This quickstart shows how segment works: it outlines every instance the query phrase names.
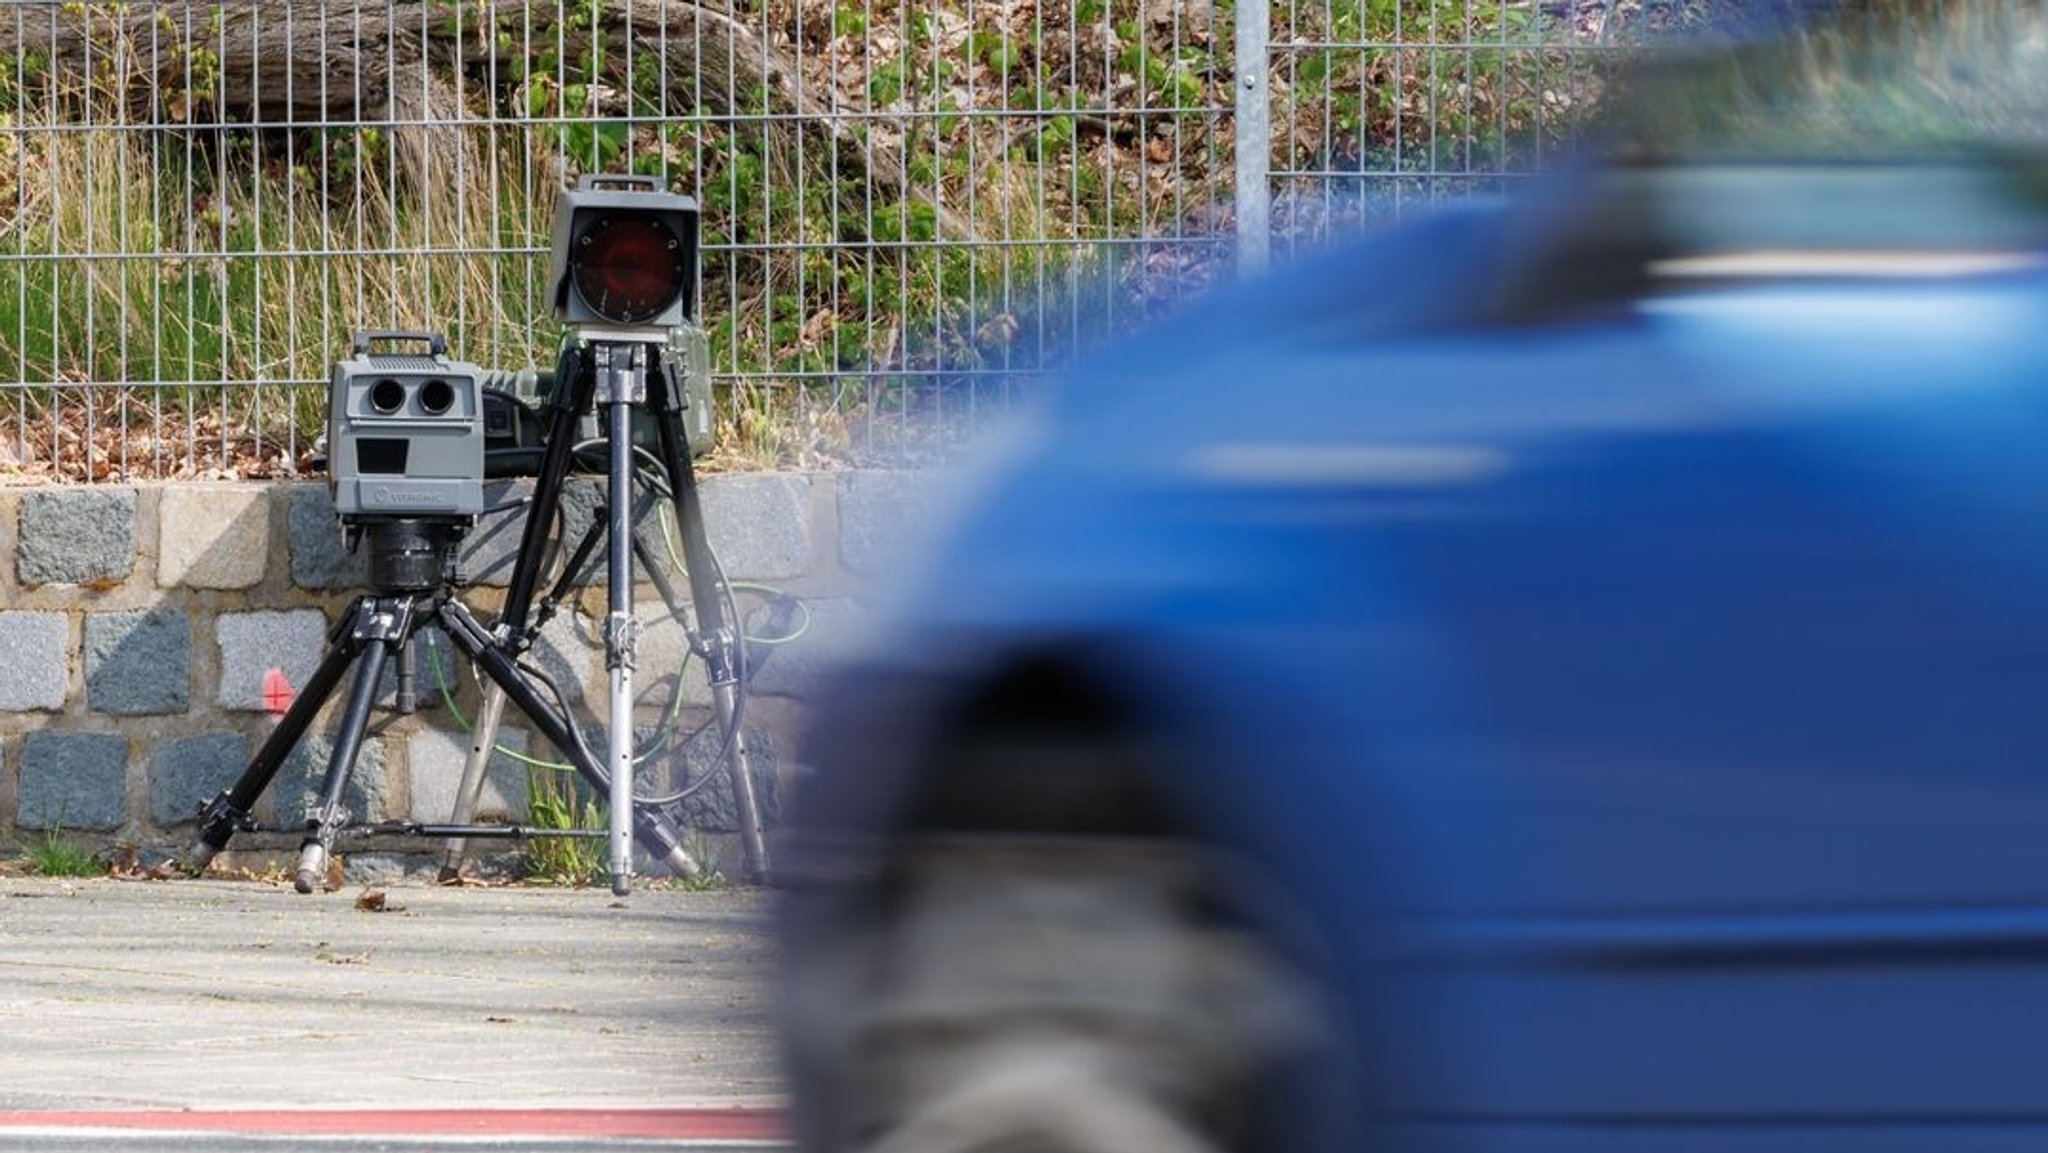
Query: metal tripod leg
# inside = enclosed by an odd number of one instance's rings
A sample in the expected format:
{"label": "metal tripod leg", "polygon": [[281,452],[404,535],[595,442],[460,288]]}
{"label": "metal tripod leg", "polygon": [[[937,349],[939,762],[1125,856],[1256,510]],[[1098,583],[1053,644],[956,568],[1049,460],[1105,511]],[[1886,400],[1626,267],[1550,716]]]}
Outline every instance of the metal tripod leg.
{"label": "metal tripod leg", "polygon": [[203,806],[198,817],[198,839],[184,865],[193,874],[203,873],[236,832],[249,824],[255,804],[325,704],[360,651],[356,619],[373,608],[374,598],[364,597],[357,600],[329,633],[327,652],[308,681],[260,747],[238,781]]}
{"label": "metal tripod leg", "polygon": [[609,776],[609,866],[613,894],[624,897],[630,890],[634,764],[633,681],[637,661],[638,623],[633,616],[631,430],[632,405],[623,397],[615,394],[609,406],[610,421],[608,583],[608,612],[604,633],[610,697],[607,768]]}
{"label": "metal tripod leg", "polygon": [[[494,681],[486,683],[480,714],[472,734],[472,740],[456,795],[450,824],[462,826],[473,822],[502,720],[506,698],[505,690]],[[445,883],[459,879],[466,851],[466,839],[450,838],[438,879]]]}
{"label": "metal tripod leg", "polygon": [[[724,666],[729,673],[711,682],[713,705],[721,728],[728,737],[726,764],[738,818],[748,880],[763,882],[768,879],[767,853],[764,827],[753,786],[750,755],[740,721],[740,680],[731,672],[732,663],[744,654],[734,654]],[[649,579],[670,615],[680,620],[683,614],[682,602],[657,561],[636,535],[635,546]]]}
{"label": "metal tripod leg", "polygon": [[[764,884],[769,878],[769,863],[764,824],[758,804],[744,729],[730,733],[729,745],[731,753],[727,768],[747,871],[748,880]],[[732,725],[738,722],[738,684],[729,678],[711,685],[714,705],[724,719],[723,724]]]}
{"label": "metal tripod leg", "polygon": [[574,454],[578,417],[589,399],[592,375],[583,371],[584,356],[575,342],[564,342],[558,362],[555,383],[547,399],[549,426],[543,457],[534,484],[533,499],[526,512],[521,539],[499,624],[507,639],[523,642],[547,550],[545,542],[559,506]]}
{"label": "metal tripod leg", "polygon": [[323,886],[337,833],[349,820],[342,798],[362,742],[383,670],[391,653],[409,634],[413,617],[413,600],[408,597],[379,600],[372,609],[357,613],[353,638],[360,646],[354,679],[332,750],[317,807],[309,813],[294,881],[295,889],[303,895]]}
{"label": "metal tripod leg", "polygon": [[[677,520],[693,603],[705,648],[706,668],[722,725],[737,724],[744,654],[739,621],[727,621],[715,561],[705,532],[702,507],[682,432],[680,382],[669,381],[656,413],[663,464],[671,480]],[[736,811],[748,880],[764,883],[770,876],[769,854],[743,733],[729,732],[727,769]]]}
{"label": "metal tripod leg", "polygon": [[[599,793],[608,793],[612,783],[597,759],[565,717],[549,703],[461,603],[444,599],[438,607],[441,623],[455,647],[506,693],[508,702],[527,716],[539,733],[568,759],[581,777]],[[655,860],[681,877],[700,876],[701,868],[685,849],[679,826],[668,815],[653,805],[632,806],[632,829],[642,848]]]}

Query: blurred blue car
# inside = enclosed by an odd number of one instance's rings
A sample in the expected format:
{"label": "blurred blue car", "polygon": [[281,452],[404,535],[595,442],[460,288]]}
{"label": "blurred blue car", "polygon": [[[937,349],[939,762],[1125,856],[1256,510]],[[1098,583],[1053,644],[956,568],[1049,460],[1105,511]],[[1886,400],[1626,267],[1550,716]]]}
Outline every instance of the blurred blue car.
{"label": "blurred blue car", "polygon": [[2048,1149],[2048,154],[1946,145],[1916,158],[1636,154],[1573,169],[1510,203],[1464,205],[1214,299],[1097,362],[1019,436],[820,717],[784,863],[785,1043],[802,1148],[930,1153],[1009,1150],[1960,1151]]}

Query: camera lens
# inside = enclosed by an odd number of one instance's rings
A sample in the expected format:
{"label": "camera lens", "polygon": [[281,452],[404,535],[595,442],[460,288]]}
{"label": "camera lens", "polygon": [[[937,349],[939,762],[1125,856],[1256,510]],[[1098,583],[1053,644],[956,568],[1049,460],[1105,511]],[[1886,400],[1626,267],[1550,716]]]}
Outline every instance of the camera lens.
{"label": "camera lens", "polygon": [[391,415],[403,408],[406,398],[406,389],[397,379],[383,378],[373,384],[369,393],[369,401],[372,409],[381,414]]}
{"label": "camera lens", "polygon": [[452,408],[455,398],[455,390],[446,380],[433,377],[422,384],[419,395],[420,407],[429,415],[439,416],[446,413]]}
{"label": "camera lens", "polygon": [[638,323],[654,317],[674,302],[690,282],[691,270],[684,244],[669,223],[655,216],[623,213],[596,217],[577,238],[573,275],[576,289],[587,305],[606,319],[618,323]]}

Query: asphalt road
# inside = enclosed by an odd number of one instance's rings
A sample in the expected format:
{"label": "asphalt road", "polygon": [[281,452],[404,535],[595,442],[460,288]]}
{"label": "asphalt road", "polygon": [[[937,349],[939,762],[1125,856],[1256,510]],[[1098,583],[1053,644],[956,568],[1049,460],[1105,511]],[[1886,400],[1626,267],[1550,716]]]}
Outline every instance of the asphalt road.
{"label": "asphalt road", "polygon": [[382,888],[381,910],[361,887],[307,896],[261,882],[0,879],[0,1149],[358,1149],[697,1148],[775,1142],[780,1101],[765,980],[770,955],[763,894],[744,891],[698,893],[645,888],[620,901],[603,890],[405,886]]}

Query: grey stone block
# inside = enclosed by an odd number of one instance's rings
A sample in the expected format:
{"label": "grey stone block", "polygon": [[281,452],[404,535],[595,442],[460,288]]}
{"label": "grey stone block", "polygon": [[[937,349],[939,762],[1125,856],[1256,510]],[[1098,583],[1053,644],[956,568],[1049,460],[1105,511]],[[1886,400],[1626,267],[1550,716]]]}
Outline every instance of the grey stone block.
{"label": "grey stone block", "polygon": [[[464,583],[503,587],[510,582],[528,515],[526,507],[482,519],[464,540],[459,554],[458,565]],[[603,478],[572,475],[564,485],[561,496],[558,525],[550,525],[550,539],[559,534],[555,549],[573,551],[593,522],[607,492]],[[531,498],[534,486],[530,480],[494,482],[486,487],[486,506],[520,498]],[[606,548],[602,540],[574,583],[581,586],[604,581]],[[552,565],[560,561],[550,557],[549,567],[543,567],[543,581],[552,584]],[[643,512],[642,523],[648,523]]]}
{"label": "grey stone block", "polygon": [[258,585],[265,575],[269,553],[269,491],[267,487],[211,485],[167,487],[159,501],[158,583],[164,587],[243,589]]}
{"label": "grey stone block", "polygon": [[[409,736],[407,747],[411,786],[409,800],[411,820],[436,823],[451,820],[471,739],[469,733],[425,729]],[[514,823],[527,819],[527,766],[498,750],[488,761],[475,816],[482,823]],[[525,731],[504,726],[493,743],[499,748],[525,753],[529,744]]]}
{"label": "grey stone block", "polygon": [[[798,697],[808,696],[820,679],[835,663],[857,651],[869,634],[870,613],[852,599],[836,598],[803,601],[803,608],[809,612],[807,625],[799,612],[786,628],[802,628],[801,634],[783,644],[750,644],[750,691],[759,694]],[[779,622],[772,619],[772,609],[762,608],[749,615],[747,629],[749,636],[776,636]]]}
{"label": "grey stone block", "polygon": [[852,573],[870,574],[882,571],[899,562],[905,549],[918,540],[931,521],[934,510],[934,477],[930,473],[867,470],[842,473],[838,480],[840,564]]}
{"label": "grey stone block", "polygon": [[789,474],[738,474],[707,477],[700,486],[707,535],[726,575],[733,580],[775,580],[802,576],[807,571],[811,553],[809,505],[809,477]]}
{"label": "grey stone block", "polygon": [[181,610],[162,608],[143,612],[87,614],[84,625],[84,665],[87,702],[92,711],[118,715],[149,715],[183,713],[190,702],[190,620]]}
{"label": "grey stone block", "polygon": [[668,707],[680,674],[683,704],[699,706],[708,705],[711,700],[704,662],[689,651],[687,634],[681,622],[664,611],[655,611],[643,604],[638,615],[642,626],[639,642],[635,698],[642,709],[664,709]]}
{"label": "grey stone block", "polygon": [[135,546],[136,492],[131,489],[103,488],[62,488],[28,494],[21,502],[18,517],[17,577],[26,586],[56,583],[83,584],[126,581],[134,567]]}
{"label": "grey stone block", "polygon": [[[509,584],[527,516],[524,507],[517,510],[483,517],[464,539],[458,553],[458,570],[464,583],[498,586]],[[533,484],[528,480],[500,480],[485,485],[485,506],[490,507],[531,495]]]}
{"label": "grey stone block", "polygon": [[66,829],[100,831],[118,828],[125,820],[127,739],[119,734],[40,731],[26,734],[21,748],[18,800],[18,825],[25,829]]}
{"label": "grey stone block", "polygon": [[570,704],[581,703],[593,693],[603,699],[604,670],[601,623],[581,613],[565,609],[544,626],[527,658],[550,677]]}
{"label": "grey stone block", "polygon": [[152,820],[159,826],[169,826],[193,820],[199,807],[233,784],[246,767],[251,754],[248,739],[240,733],[222,732],[159,741],[152,754],[149,770],[149,788]]}
{"label": "grey stone block", "polygon": [[[580,544],[605,509],[609,488],[603,478],[575,477],[564,488],[561,501],[562,547],[571,551]],[[634,526],[643,543],[659,558],[664,554],[659,520],[655,516],[657,501],[643,495],[636,500]],[[601,538],[572,583],[579,587],[603,587],[607,579],[608,540]],[[642,562],[637,555],[634,564],[636,574],[641,570]]]}
{"label": "grey stone block", "polygon": [[[343,881],[345,885],[385,885],[403,882],[413,875],[432,872],[434,867],[429,860],[398,853],[347,853],[343,859]],[[401,907],[401,899],[394,894],[387,908]]]}
{"label": "grey stone block", "polygon": [[[602,478],[574,477],[563,488],[560,513],[562,550],[571,552],[589,531],[606,501],[608,485]],[[604,582],[606,572],[605,563],[607,544],[601,541],[573,582],[580,586]]]}
{"label": "grey stone block", "polygon": [[324,655],[328,623],[323,613],[316,609],[223,613],[216,622],[220,659],[220,680],[216,697],[217,705],[227,709],[264,711],[263,682],[269,669],[279,669],[295,691],[303,688]]}
{"label": "grey stone block", "polygon": [[[334,746],[330,734],[307,735],[286,759],[273,786],[278,822],[285,827],[300,825],[318,802]],[[367,737],[362,742],[342,795],[352,823],[374,822],[394,816],[390,799],[384,747],[381,738]]]}
{"label": "grey stone block", "polygon": [[63,612],[5,612],[0,617],[0,701],[0,711],[62,710],[69,688],[69,620]]}
{"label": "grey stone block", "polygon": [[[721,756],[725,744],[716,725],[708,728],[683,751],[688,781],[695,782],[710,774],[710,779],[683,800],[681,808],[686,825],[707,832],[736,832],[740,827],[732,792],[730,772]],[[772,735],[766,730],[748,725],[745,729],[752,781],[761,818],[766,825],[775,825],[780,818],[779,773],[779,751]]]}
{"label": "grey stone block", "polygon": [[363,589],[368,585],[367,559],[362,549],[352,553],[346,549],[332,502],[324,485],[309,484],[296,487],[291,493],[287,516],[287,531],[291,578],[294,584],[307,589]]}

